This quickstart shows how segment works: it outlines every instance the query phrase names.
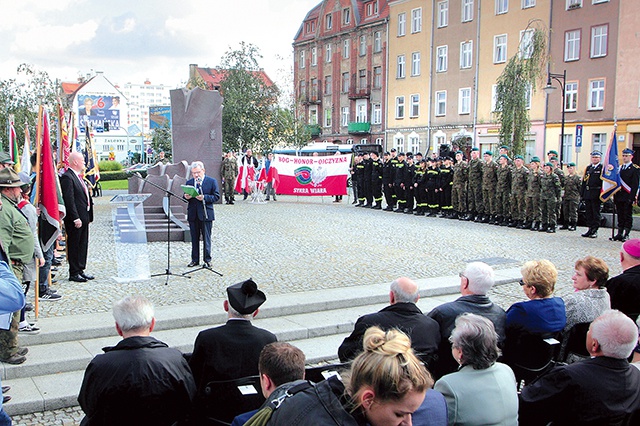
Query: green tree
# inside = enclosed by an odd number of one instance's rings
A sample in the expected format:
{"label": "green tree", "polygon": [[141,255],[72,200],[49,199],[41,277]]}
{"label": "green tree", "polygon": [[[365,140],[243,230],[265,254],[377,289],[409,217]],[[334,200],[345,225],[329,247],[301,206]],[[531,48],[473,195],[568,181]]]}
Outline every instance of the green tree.
{"label": "green tree", "polygon": [[8,134],[6,130],[9,120],[9,116],[13,114],[18,144],[22,146],[24,139],[24,124],[28,122],[32,143],[35,141],[38,108],[41,103],[49,108],[50,117],[54,117],[56,113],[55,106],[57,102],[57,90],[58,84],[51,79],[47,72],[35,69],[31,64],[20,64],[17,69],[17,78],[0,81],[0,121],[3,130],[0,134],[2,149],[6,151],[8,147]]}
{"label": "green tree", "polygon": [[274,128],[270,141],[273,142],[269,148],[271,149],[277,145],[299,148],[306,146],[311,138],[308,126],[297,117],[296,117],[293,107],[288,109],[282,108],[278,108],[275,115]]}
{"label": "green tree", "polygon": [[522,37],[519,48],[515,55],[510,58],[497,81],[496,96],[496,109],[497,119],[500,124],[500,143],[509,147],[513,155],[524,154],[525,148],[525,137],[531,126],[527,104],[532,100],[528,98],[534,93],[539,82],[546,76],[547,54],[547,29],[535,27],[542,26],[539,20],[529,22],[525,32],[530,31],[531,37]]}
{"label": "green tree", "polygon": [[156,155],[161,151],[164,151],[166,157],[170,162],[172,155],[172,133],[171,128],[167,119],[163,126],[156,128],[152,130],[152,140],[151,145]]}

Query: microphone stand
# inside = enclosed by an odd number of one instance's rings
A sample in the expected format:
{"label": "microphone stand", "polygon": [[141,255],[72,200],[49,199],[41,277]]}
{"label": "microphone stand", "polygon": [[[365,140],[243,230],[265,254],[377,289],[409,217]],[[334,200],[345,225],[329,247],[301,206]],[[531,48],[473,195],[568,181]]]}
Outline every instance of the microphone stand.
{"label": "microphone stand", "polygon": [[170,231],[171,219],[171,214],[170,197],[172,196],[179,200],[186,203],[187,202],[184,198],[177,195],[169,190],[162,187],[146,179],[143,179],[139,174],[132,174],[142,181],[151,185],[165,192],[167,204],[167,266],[164,273],[151,274],[151,277],[166,276],[165,285],[168,285],[169,277],[174,276],[186,278],[190,279],[191,277],[180,274],[175,274],[171,272],[171,261],[170,263],[171,255],[170,247],[171,245]]}

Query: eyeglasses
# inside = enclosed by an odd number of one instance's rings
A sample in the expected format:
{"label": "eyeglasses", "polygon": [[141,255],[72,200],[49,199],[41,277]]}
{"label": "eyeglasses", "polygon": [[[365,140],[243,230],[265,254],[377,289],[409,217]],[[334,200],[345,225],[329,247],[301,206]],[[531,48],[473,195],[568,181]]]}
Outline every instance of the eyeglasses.
{"label": "eyeglasses", "polygon": [[522,280],[524,279],[520,279],[519,282],[520,285],[523,286],[527,284]]}

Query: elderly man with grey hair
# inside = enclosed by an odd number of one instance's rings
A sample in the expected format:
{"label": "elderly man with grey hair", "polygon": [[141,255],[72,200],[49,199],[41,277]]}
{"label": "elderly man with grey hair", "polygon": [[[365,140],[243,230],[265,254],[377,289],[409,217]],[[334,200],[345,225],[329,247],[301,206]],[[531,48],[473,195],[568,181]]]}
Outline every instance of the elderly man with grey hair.
{"label": "elderly man with grey hair", "polygon": [[434,365],[431,371],[436,378],[457,370],[458,366],[451,356],[451,346],[449,338],[454,327],[456,318],[463,313],[473,313],[489,319],[493,324],[498,335],[500,344],[504,339],[505,331],[506,313],[502,308],[492,302],[487,296],[495,281],[493,268],[482,262],[472,262],[467,264],[464,272],[460,273],[460,289],[461,297],[451,302],[445,303],[433,309],[428,315],[440,325],[441,341],[439,349],[438,362]]}
{"label": "elderly man with grey hair", "polygon": [[635,323],[620,311],[609,309],[591,323],[586,339],[586,346],[591,358],[573,364],[556,367],[523,389],[520,396],[520,425],[568,424],[575,425],[617,425],[627,424],[631,416],[640,409],[640,371],[627,361],[638,340],[638,330]]}
{"label": "elderly man with grey hair", "polygon": [[116,346],[103,348],[104,354],[98,355],[91,361],[86,370],[78,398],[81,407],[86,415],[81,424],[85,426],[96,425],[140,425],[144,424],[163,425],[171,425],[185,419],[190,410],[196,391],[194,380],[189,367],[181,352],[150,336],[155,324],[153,307],[145,297],[135,296],[122,299],[113,305],[116,332],[124,338]]}
{"label": "elderly man with grey hair", "polygon": [[354,329],[350,336],[346,337],[338,350],[339,359],[343,362],[351,361],[363,350],[362,342],[365,331],[372,326],[377,326],[385,330],[397,328],[409,335],[414,350],[423,360],[428,361],[436,354],[440,340],[440,330],[437,322],[423,314],[416,304],[419,298],[419,289],[417,284],[412,280],[406,277],[399,277],[391,283],[389,295],[389,305],[378,312],[362,316],[356,321]]}

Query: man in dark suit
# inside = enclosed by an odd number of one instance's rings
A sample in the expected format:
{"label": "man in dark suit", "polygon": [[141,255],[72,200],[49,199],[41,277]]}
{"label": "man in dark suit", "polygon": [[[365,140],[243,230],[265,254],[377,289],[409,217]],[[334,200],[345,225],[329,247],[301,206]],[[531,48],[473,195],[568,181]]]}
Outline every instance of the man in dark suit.
{"label": "man in dark suit", "polygon": [[612,239],[616,241],[626,241],[629,237],[630,232],[633,224],[632,209],[632,205],[637,202],[637,195],[640,178],[640,166],[632,162],[632,158],[634,153],[633,149],[625,148],[622,154],[623,162],[620,166],[620,175],[622,187],[614,196],[614,201],[618,217],[618,234]]}
{"label": "man in dark suit", "polygon": [[433,319],[424,315],[416,305],[419,298],[419,287],[412,279],[401,277],[391,282],[389,297],[391,304],[378,312],[362,316],[357,320],[353,331],[350,336],[346,337],[337,352],[341,362],[347,362],[356,357],[363,349],[362,342],[365,331],[372,326],[377,326],[385,330],[397,328],[409,335],[414,351],[428,358],[435,355],[441,340],[439,324]]}
{"label": "man in dark suit", "polygon": [[191,166],[192,179],[188,180],[186,184],[195,187],[199,195],[195,197],[185,193],[185,197],[188,201],[187,216],[189,222],[192,246],[191,257],[191,262],[186,266],[191,267],[198,265],[200,256],[199,244],[200,236],[202,236],[203,244],[203,259],[205,267],[211,267],[211,239],[212,223],[214,219],[214,213],[213,204],[218,201],[220,197],[218,184],[216,179],[205,175],[205,169],[203,163],[199,161],[194,161]]}
{"label": "man in dark suit", "polygon": [[612,309],[617,309],[624,313],[635,321],[638,317],[640,313],[640,239],[628,239],[622,246],[620,253],[620,265],[623,271],[620,275],[610,278],[607,282],[605,286],[610,297]]}
{"label": "man in dark suit", "polygon": [[189,362],[195,380],[198,393],[198,400],[195,404],[201,406],[204,402],[204,391],[208,382],[213,381],[230,380],[258,374],[258,362],[261,350],[268,344],[277,341],[276,336],[269,331],[255,327],[251,323],[251,319],[258,314],[259,308],[266,299],[265,294],[257,288],[256,283],[250,279],[243,282],[235,284],[227,288],[227,298],[224,302],[223,306],[228,315],[228,320],[225,325],[200,332],[195,341],[194,350]]}
{"label": "man in dark suit", "polygon": [[582,237],[593,238],[597,238],[597,231],[600,225],[600,209],[601,205],[600,194],[602,187],[602,182],[601,178],[603,165],[601,163],[601,154],[598,150],[591,152],[591,164],[586,169],[583,179],[581,193],[582,199],[585,203],[585,212],[588,231],[582,235]]}
{"label": "man in dark suit", "polygon": [[93,202],[88,188],[83,178],[85,163],[83,155],[77,152],[72,152],[69,157],[69,168],[60,178],[60,182],[66,210],[64,221],[66,233],[67,255],[69,266],[69,281],[84,282],[95,278],[84,272],[86,267],[89,235],[89,223],[93,221]]}
{"label": "man in dark suit", "polygon": [[611,310],[605,312],[591,323],[586,339],[586,347],[592,358],[568,365],[556,367],[530,384],[524,387],[520,395],[519,425],[545,425],[549,424],[576,425],[601,425],[626,424],[631,415],[640,409],[640,370],[630,364],[627,360],[637,342],[638,334],[636,324],[630,319],[619,311]]}

